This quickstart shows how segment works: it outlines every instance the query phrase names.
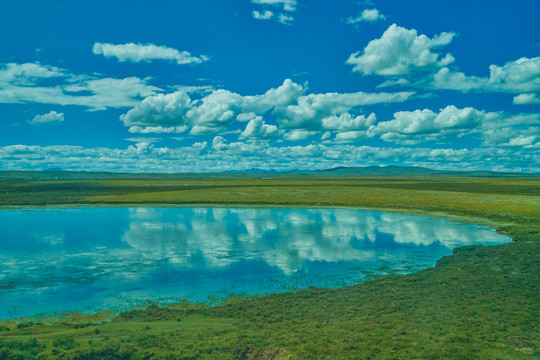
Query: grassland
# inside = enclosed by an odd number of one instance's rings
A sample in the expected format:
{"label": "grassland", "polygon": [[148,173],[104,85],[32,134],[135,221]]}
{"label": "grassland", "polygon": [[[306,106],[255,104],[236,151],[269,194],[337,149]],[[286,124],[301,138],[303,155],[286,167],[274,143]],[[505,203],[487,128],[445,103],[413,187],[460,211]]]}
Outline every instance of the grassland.
{"label": "grassland", "polygon": [[436,267],[405,276],[387,276],[343,289],[327,289],[313,288],[285,294],[229,299],[222,305],[211,307],[198,304],[182,303],[163,308],[152,306],[144,310],[133,310],[112,318],[106,315],[84,316],[76,314],[48,325],[21,320],[7,321],[0,325],[0,359],[149,359],[153,358],[174,359],[212,358],[217,359],[321,359],[530,359],[540,357],[540,179],[536,177],[398,176],[284,176],[267,179],[257,176],[174,177],[75,179],[35,179],[6,177],[0,180],[0,204],[7,208],[22,206],[114,206],[137,205],[189,206],[198,205],[229,206],[316,206],[374,208],[427,214],[489,225],[513,237],[513,243],[495,247],[473,246],[456,249],[455,254],[440,260]]}

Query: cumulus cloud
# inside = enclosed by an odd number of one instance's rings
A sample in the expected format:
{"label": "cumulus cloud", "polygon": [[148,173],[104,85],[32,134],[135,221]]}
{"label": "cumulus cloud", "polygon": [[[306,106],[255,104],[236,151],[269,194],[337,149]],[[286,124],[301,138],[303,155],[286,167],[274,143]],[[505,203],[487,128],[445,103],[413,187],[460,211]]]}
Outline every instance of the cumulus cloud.
{"label": "cumulus cloud", "polygon": [[454,61],[454,57],[449,53],[442,56],[436,52],[437,49],[450,43],[455,35],[455,33],[449,32],[444,32],[431,38],[423,34],[419,35],[415,29],[407,29],[393,24],[384,32],[381,38],[370,41],[364,49],[362,53],[358,52],[352,54],[347,61],[348,64],[353,66],[353,71],[359,72],[366,75],[374,74],[386,76],[396,76],[414,73],[432,73]]}
{"label": "cumulus cloud", "polygon": [[487,82],[487,87],[494,89],[511,92],[536,92],[540,91],[540,57],[530,59],[525,57],[508,63],[501,67],[494,65],[489,66],[490,76]]}
{"label": "cumulus cloud", "polygon": [[40,115],[36,115],[32,120],[28,122],[31,125],[38,125],[36,126],[45,125],[55,125],[59,124],[64,121],[64,114],[62,113],[58,113],[55,111],[48,112],[50,113]]}
{"label": "cumulus cloud", "polygon": [[532,100],[534,104],[535,93],[540,91],[540,57],[534,58],[521,58],[517,60],[509,62],[502,66],[490,65],[490,76],[486,77],[468,76],[461,72],[454,71],[446,67],[440,69],[433,77],[432,87],[438,89],[446,89],[457,90],[466,92],[472,90],[491,92],[526,93],[516,97],[514,103],[518,104],[529,103],[525,101]]}
{"label": "cumulus cloud", "polygon": [[176,133],[181,133],[186,131],[188,127],[186,126],[167,127],[159,126],[143,126],[145,127],[137,126],[132,126],[127,130],[131,133],[149,134],[150,133],[169,133],[167,134]]}
{"label": "cumulus cloud", "polygon": [[377,87],[406,85],[426,88],[455,90],[465,92],[471,91],[516,93],[521,94],[514,98],[514,104],[534,104],[538,102],[536,95],[540,90],[540,57],[532,58],[523,57],[517,60],[508,62],[502,66],[496,65],[489,66],[490,75],[486,77],[471,76],[450,67],[456,59],[449,53],[441,53],[439,49],[449,44],[456,34],[452,32],[444,32],[431,38],[423,34],[419,35],[415,29],[408,29],[392,24],[380,38],[370,41],[363,51],[354,53],[347,59],[347,64],[352,65],[354,71],[366,75],[379,75],[388,78]]}
{"label": "cumulus cloud", "polygon": [[359,139],[366,138],[367,136],[367,132],[365,131],[346,131],[348,132],[343,132],[336,134],[334,141],[335,142],[353,142],[358,140]]}
{"label": "cumulus cloud", "polygon": [[250,120],[246,127],[244,131],[240,134],[239,139],[247,139],[245,138],[254,139],[269,139],[276,138],[279,134],[277,126],[273,125],[269,125],[264,122],[260,116],[256,118],[251,120]]}
{"label": "cumulus cloud", "polygon": [[155,60],[164,60],[174,62],[180,65],[185,64],[199,64],[209,60],[208,56],[202,55],[197,57],[186,51],[179,51],[173,48],[151,44],[137,44],[133,43],[119,44],[102,43],[96,42],[93,47],[93,53],[97,55],[102,55],[108,58],[113,57],[117,58],[119,62],[151,62]]}
{"label": "cumulus cloud", "polygon": [[380,122],[376,126],[372,126],[369,131],[370,135],[379,135],[383,140],[400,143],[409,144],[414,144],[430,140],[435,140],[445,136],[458,134],[462,135],[475,128],[481,123],[484,113],[473,108],[469,108],[459,109],[451,105],[443,109],[438,113],[428,109],[411,111],[403,111],[394,113],[394,119],[389,121]]}
{"label": "cumulus cloud", "polygon": [[252,4],[253,3],[267,7],[276,8],[285,12],[277,12],[266,9],[263,11],[253,10],[252,15],[255,19],[262,20],[273,20],[286,25],[291,25],[295,18],[290,14],[296,10],[297,2],[296,0],[252,0]]}
{"label": "cumulus cloud", "polygon": [[[340,128],[330,124],[338,121],[350,121],[351,115],[346,113],[361,106],[385,103],[403,102],[410,98],[414,93],[410,92],[382,93],[372,93],[358,92],[356,93],[339,93],[311,94],[299,97],[297,104],[293,104],[288,106],[279,106],[275,108],[274,113],[279,123],[285,128],[296,129],[319,130],[325,130],[325,126],[334,126],[335,131]],[[363,122],[362,118],[357,118],[357,124]],[[322,123],[325,118],[325,121],[326,125]],[[332,116],[339,116],[337,119]]]}
{"label": "cumulus cloud", "polygon": [[378,93],[333,93],[304,95],[306,87],[286,79],[280,87],[270,89],[261,95],[251,95],[245,96],[223,89],[217,90],[199,99],[192,100],[183,90],[168,94],[151,95],[119,118],[128,126],[148,126],[152,127],[192,126],[190,134],[194,135],[209,134],[219,132],[236,121],[247,121],[256,120],[249,125],[249,131],[243,135],[247,136],[257,126],[261,125],[260,117],[271,111],[281,126],[288,129],[302,129],[308,131],[332,131],[339,132],[365,130],[375,122],[375,113],[368,116],[348,113],[353,110],[357,111],[361,106],[385,103],[402,102],[410,98],[414,92]]}
{"label": "cumulus cloud", "polygon": [[145,80],[134,77],[121,79],[107,78],[99,78],[95,76],[73,74],[67,70],[40,64],[11,64],[0,64],[0,103],[37,103],[61,105],[73,105],[86,107],[90,110],[104,110],[110,108],[116,108],[134,106],[140,99],[157,93],[161,89],[147,84]]}
{"label": "cumulus cloud", "polygon": [[285,11],[287,11],[292,12],[296,10],[297,2],[296,0],[252,0],[252,3],[263,5],[267,5],[281,8]]}
{"label": "cumulus cloud", "polygon": [[191,100],[187,93],[180,91],[168,94],[160,94],[149,96],[143,100],[125,114],[121,115],[120,118],[126,126],[155,126],[184,125],[184,117],[191,107]]}
{"label": "cumulus cloud", "polygon": [[261,95],[245,96],[226,90],[217,90],[198,100],[192,100],[186,92],[180,91],[164,95],[160,94],[151,96],[145,99],[125,114],[120,117],[126,126],[157,126],[192,125],[191,134],[205,134],[216,132],[235,121],[248,121],[259,115],[263,114],[276,106],[286,106],[295,102],[305,91],[304,87],[287,79],[277,88],[273,88]]}
{"label": "cumulus cloud", "polygon": [[142,144],[151,144],[162,141],[162,138],[157,138],[139,137],[133,137],[129,138],[125,138],[124,140],[126,141],[138,143],[135,145]]}
{"label": "cumulus cloud", "polygon": [[280,13],[282,14],[278,14],[277,19],[278,22],[287,25],[291,25],[294,19],[291,15]]}
{"label": "cumulus cloud", "polygon": [[265,10],[264,12],[260,12],[256,10],[255,9],[252,13],[252,14],[255,19],[262,20],[267,20],[271,19],[274,15],[274,13],[273,12],[269,10]]}
{"label": "cumulus cloud", "polygon": [[[98,148],[85,148],[78,146],[43,146],[15,145],[0,147],[0,168],[7,170],[25,170],[58,167],[66,170],[146,172],[193,172],[239,170],[254,168],[263,168],[280,170],[303,169],[321,169],[334,167],[336,163],[346,166],[387,165],[408,165],[425,166],[442,169],[540,172],[540,155],[527,149],[528,145],[518,146],[487,146],[470,149],[390,147],[381,147],[359,146],[347,144],[312,144],[304,146],[289,146],[273,147],[268,141],[240,142],[230,142],[219,136],[214,139],[211,147],[205,142],[177,148],[159,147],[148,142],[141,142],[124,149]],[[512,143],[532,144],[528,137],[533,135],[525,134],[517,138]]]}
{"label": "cumulus cloud", "polygon": [[376,119],[375,113],[372,113],[367,117],[364,115],[354,117],[349,113],[342,113],[338,116],[335,115],[322,119],[322,128],[325,130],[340,132],[349,132],[353,131],[366,130],[375,123]]}
{"label": "cumulus cloud", "polygon": [[516,104],[540,104],[540,98],[535,94],[531,93],[529,94],[522,94],[518,95],[513,98],[513,103]]}
{"label": "cumulus cloud", "polygon": [[260,157],[260,153],[264,153],[268,148],[267,142],[259,141],[251,142],[247,143],[243,142],[229,142],[221,136],[215,136],[212,142],[212,149],[217,152],[213,154],[218,157],[221,156],[226,157],[232,154],[237,154],[237,161],[248,161],[254,158]]}
{"label": "cumulus cloud", "polygon": [[310,131],[302,129],[295,129],[285,133],[284,138],[289,141],[299,141],[304,140],[311,136],[316,134],[318,132],[314,131]]}
{"label": "cumulus cloud", "polygon": [[380,13],[378,9],[364,9],[358,16],[354,17],[350,17],[346,19],[346,23],[353,25],[357,25],[360,23],[364,22],[373,23],[378,21],[382,21],[386,19],[386,16]]}
{"label": "cumulus cloud", "polygon": [[520,146],[526,148],[540,148],[540,114],[510,114],[502,112],[494,112],[490,113],[486,113],[482,128],[483,146]]}
{"label": "cumulus cloud", "polygon": [[537,124],[536,126],[516,128],[517,127],[506,127],[504,126],[499,128],[487,129],[485,133],[485,138],[484,145],[487,146],[512,147],[535,148],[540,149],[540,126]]}
{"label": "cumulus cloud", "polygon": [[216,128],[216,131],[222,127],[228,125],[234,121],[240,116],[240,119],[245,121],[245,116],[251,116],[251,114],[256,114],[261,115],[276,106],[285,106],[295,102],[300,95],[304,93],[305,89],[300,85],[296,84],[287,78],[282,85],[277,88],[272,88],[262,95],[244,96],[225,90],[218,90],[205,97],[198,101],[194,101],[194,105],[186,115],[189,122],[196,125]]}
{"label": "cumulus cloud", "polygon": [[[429,109],[410,111],[403,111],[394,113],[394,120],[384,121],[370,127],[367,133],[371,136],[378,136],[385,141],[408,145],[413,145],[428,141],[444,142],[446,137],[451,136],[463,137],[469,135],[474,135],[482,139],[484,145],[504,145],[512,142],[516,145],[520,142],[514,139],[522,138],[524,133],[539,133],[540,114],[510,114],[502,112],[488,112],[469,107],[461,109],[450,105],[436,113]],[[505,134],[504,139],[498,134]],[[535,139],[529,138],[532,143]],[[497,138],[503,140],[495,140]]]}

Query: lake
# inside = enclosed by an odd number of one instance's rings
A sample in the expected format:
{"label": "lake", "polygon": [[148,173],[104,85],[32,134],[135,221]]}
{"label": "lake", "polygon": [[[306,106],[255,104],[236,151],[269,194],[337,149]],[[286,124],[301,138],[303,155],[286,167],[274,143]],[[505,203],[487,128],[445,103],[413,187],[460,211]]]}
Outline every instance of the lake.
{"label": "lake", "polygon": [[336,287],[358,283],[376,274],[409,273],[433,266],[440,257],[451,254],[453,248],[473,244],[495,245],[510,242],[510,238],[485,227],[423,216],[348,209],[214,208],[93,208],[0,210],[0,319],[68,311],[94,312],[105,309],[125,310],[149,301],[165,303],[185,300],[211,302],[236,294],[248,295],[281,292],[310,287]]}

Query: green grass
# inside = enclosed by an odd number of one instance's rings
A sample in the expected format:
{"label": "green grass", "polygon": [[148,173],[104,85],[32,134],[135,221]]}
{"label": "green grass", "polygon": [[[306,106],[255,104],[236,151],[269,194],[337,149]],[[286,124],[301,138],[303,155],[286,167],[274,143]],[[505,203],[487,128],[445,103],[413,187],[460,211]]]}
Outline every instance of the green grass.
{"label": "green grass", "polygon": [[494,178],[387,176],[383,177],[311,178],[285,178],[265,180],[255,178],[167,179],[47,180],[0,180],[0,204],[5,206],[79,204],[121,206],[127,204],[250,206],[338,206],[365,207],[427,214],[489,225],[512,236],[515,242],[499,246],[473,246],[456,249],[454,255],[441,259],[434,268],[403,276],[385,276],[357,285],[340,289],[313,288],[289,293],[230,299],[217,307],[185,303],[126,312],[114,317],[98,314],[94,316],[75,314],[47,325],[19,320],[0,323],[0,359],[196,359],[471,359],[540,359],[540,180],[528,178]]}

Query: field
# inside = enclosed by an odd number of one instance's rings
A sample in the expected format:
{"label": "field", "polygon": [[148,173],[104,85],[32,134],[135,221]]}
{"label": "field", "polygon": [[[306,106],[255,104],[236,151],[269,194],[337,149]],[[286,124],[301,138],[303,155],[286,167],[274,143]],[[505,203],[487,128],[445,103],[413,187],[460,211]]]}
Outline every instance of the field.
{"label": "field", "polygon": [[303,175],[139,176],[22,173],[18,174],[0,174],[0,205],[6,208],[25,206],[151,206],[282,206],[375,208],[390,211],[417,213],[488,225],[513,237],[513,243],[494,247],[474,246],[456,249],[454,255],[441,259],[436,267],[405,276],[386,276],[343,289],[312,288],[291,293],[243,298],[231,298],[217,306],[183,303],[161,308],[156,306],[124,313],[119,316],[68,314],[48,322],[25,319],[6,321],[0,324],[0,359],[149,359],[153,358],[174,359],[212,358],[217,359],[306,359],[315,358],[342,359],[519,359],[540,358],[540,177],[480,177],[441,175]]}

